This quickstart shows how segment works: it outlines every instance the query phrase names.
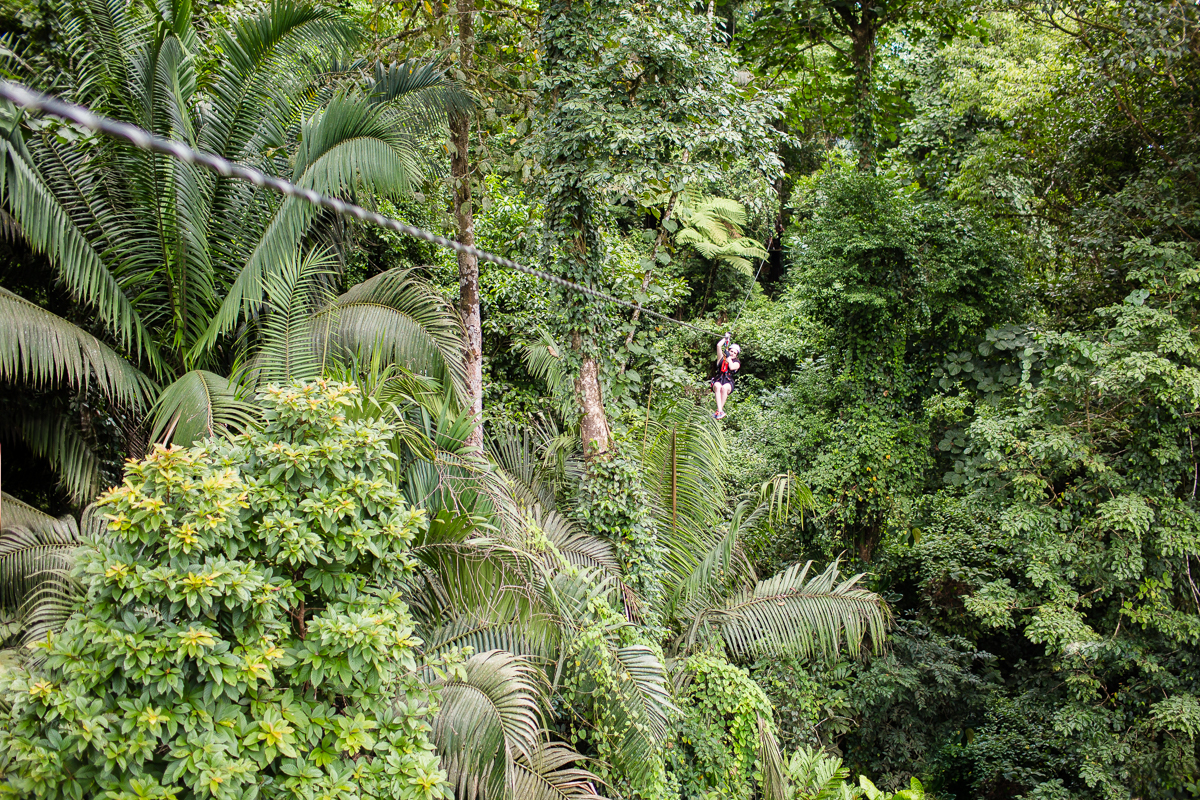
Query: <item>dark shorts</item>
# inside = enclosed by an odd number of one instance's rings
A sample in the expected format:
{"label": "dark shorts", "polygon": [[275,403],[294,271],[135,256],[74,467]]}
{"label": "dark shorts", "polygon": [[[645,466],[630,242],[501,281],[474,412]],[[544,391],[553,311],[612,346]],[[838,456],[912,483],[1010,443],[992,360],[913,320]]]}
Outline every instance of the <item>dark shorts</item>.
{"label": "dark shorts", "polygon": [[718,384],[724,384],[728,386],[731,393],[735,387],[736,377],[728,374],[721,374],[710,380],[710,387],[714,388]]}

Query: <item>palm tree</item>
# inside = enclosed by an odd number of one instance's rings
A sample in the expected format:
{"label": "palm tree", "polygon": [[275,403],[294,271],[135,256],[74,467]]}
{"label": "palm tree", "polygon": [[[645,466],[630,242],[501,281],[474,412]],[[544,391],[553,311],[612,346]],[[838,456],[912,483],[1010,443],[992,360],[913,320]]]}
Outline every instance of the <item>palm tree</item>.
{"label": "palm tree", "polygon": [[[10,106],[0,138],[0,212],[31,248],[42,255],[92,323],[86,330],[0,288],[0,381],[98,394],[156,436],[185,444],[219,429],[241,427],[251,422],[253,386],[230,380],[235,375],[265,375],[262,351],[293,356],[303,327],[311,340],[302,346],[321,363],[353,351],[380,347],[461,388],[458,326],[453,314],[409,273],[393,275],[334,299],[342,231],[337,220],[305,202],[279,198],[171,159],[125,146],[49,120],[18,115]],[[371,70],[337,56],[356,40],[352,26],[327,8],[276,0],[264,12],[202,42],[186,0],[140,4],[81,0],[62,9],[63,30],[74,46],[77,67],[69,83],[49,87],[46,75],[22,75],[19,59],[10,75],[34,81],[96,111],[326,194],[360,198],[404,196],[434,165],[427,153],[449,114],[469,107],[469,99],[430,64],[409,63]],[[22,438],[38,456],[49,458],[75,502],[82,506],[102,488],[98,459],[76,426],[54,416],[33,414],[6,420],[1,436]]]}
{"label": "palm tree", "polygon": [[7,661],[21,651],[12,649],[46,638],[47,634],[60,629],[74,610],[76,601],[81,597],[81,586],[70,574],[74,552],[81,544],[84,533],[98,533],[98,518],[89,510],[78,520],[72,516],[52,517],[7,494],[0,493],[0,662]]}

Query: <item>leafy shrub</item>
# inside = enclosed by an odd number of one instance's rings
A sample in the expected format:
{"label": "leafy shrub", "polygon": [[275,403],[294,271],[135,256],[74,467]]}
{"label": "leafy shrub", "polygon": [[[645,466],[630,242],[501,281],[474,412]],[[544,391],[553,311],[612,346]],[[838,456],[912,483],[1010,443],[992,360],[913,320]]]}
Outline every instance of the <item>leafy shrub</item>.
{"label": "leafy shrub", "polygon": [[417,675],[412,620],[393,586],[415,567],[407,545],[424,524],[423,513],[406,506],[389,478],[391,427],[379,420],[363,419],[352,386],[322,382],[265,392],[265,428],[232,441],[214,440],[187,450],[158,448],[144,461],[128,464],[125,482],[100,500],[109,517],[108,536],[82,550],[76,571],[87,586],[87,603],[58,635],[43,643],[44,669],[12,675],[2,684],[11,705],[0,736],[7,786],[26,797],[199,798],[347,797],[428,798],[450,796],[428,736],[433,700]]}
{"label": "leafy shrub", "polygon": [[690,657],[683,666],[685,685],[677,699],[682,712],[678,725],[677,741],[672,749],[671,766],[685,797],[707,797],[712,792],[723,798],[749,798],[756,780],[761,781],[762,776],[754,774],[759,765],[760,725],[771,726],[771,706],[762,690],[745,671],[720,657],[702,654]]}

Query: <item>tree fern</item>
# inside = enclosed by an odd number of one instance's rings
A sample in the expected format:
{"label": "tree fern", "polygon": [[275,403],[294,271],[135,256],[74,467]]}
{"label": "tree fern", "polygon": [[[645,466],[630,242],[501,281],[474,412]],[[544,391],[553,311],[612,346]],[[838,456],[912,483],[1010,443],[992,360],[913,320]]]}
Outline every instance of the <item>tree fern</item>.
{"label": "tree fern", "polygon": [[680,203],[675,214],[683,226],[674,234],[677,244],[693,246],[704,258],[723,262],[747,274],[751,273],[753,260],[767,258],[767,253],[761,243],[744,235],[742,230],[746,223],[745,208],[739,203],[730,199],[715,197],[705,197],[692,203]]}

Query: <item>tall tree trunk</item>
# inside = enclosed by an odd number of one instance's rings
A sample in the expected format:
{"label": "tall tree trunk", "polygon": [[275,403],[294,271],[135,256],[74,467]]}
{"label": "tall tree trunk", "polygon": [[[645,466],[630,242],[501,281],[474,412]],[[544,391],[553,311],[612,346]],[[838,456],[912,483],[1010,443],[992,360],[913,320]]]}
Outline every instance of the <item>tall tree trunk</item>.
{"label": "tall tree trunk", "polygon": [[859,146],[859,169],[864,171],[874,168],[877,144],[874,122],[875,104],[874,81],[874,63],[876,52],[876,29],[874,24],[866,19],[868,15],[864,10],[864,21],[851,27],[852,58],[855,77],[855,104],[852,123],[853,135]]}
{"label": "tall tree trunk", "polygon": [[[576,81],[579,61],[589,59],[594,42],[578,33],[598,10],[569,0],[549,0],[542,8],[541,42],[545,56],[545,74],[550,84],[544,92],[551,106],[543,124],[543,157],[546,168],[543,248],[560,274],[585,285],[602,286],[605,280],[601,241],[594,217],[593,203],[585,178],[590,160],[598,155],[590,144],[579,149],[563,147],[564,142],[580,142],[575,113],[565,114],[561,104],[566,99],[574,100],[587,90]],[[581,408],[580,435],[585,457],[590,460],[610,451],[611,438],[604,405],[597,349],[601,320],[591,302],[571,293],[565,299],[567,315],[565,326],[581,365],[573,386]],[[615,7],[614,2],[597,4],[610,13]]]}
{"label": "tall tree trunk", "polygon": [[[479,421],[468,440],[469,445],[482,446],[483,437],[482,412],[482,341],[478,259],[473,255],[459,252],[457,256],[460,286],[460,312],[465,331],[464,361],[471,412]],[[457,241],[468,246],[475,245],[469,152],[470,114],[461,114],[449,119],[452,144],[451,159],[451,172],[454,189],[454,214]],[[459,47],[459,67],[467,76],[473,67],[474,47],[473,17],[475,10],[474,0],[457,0],[456,10]]]}

